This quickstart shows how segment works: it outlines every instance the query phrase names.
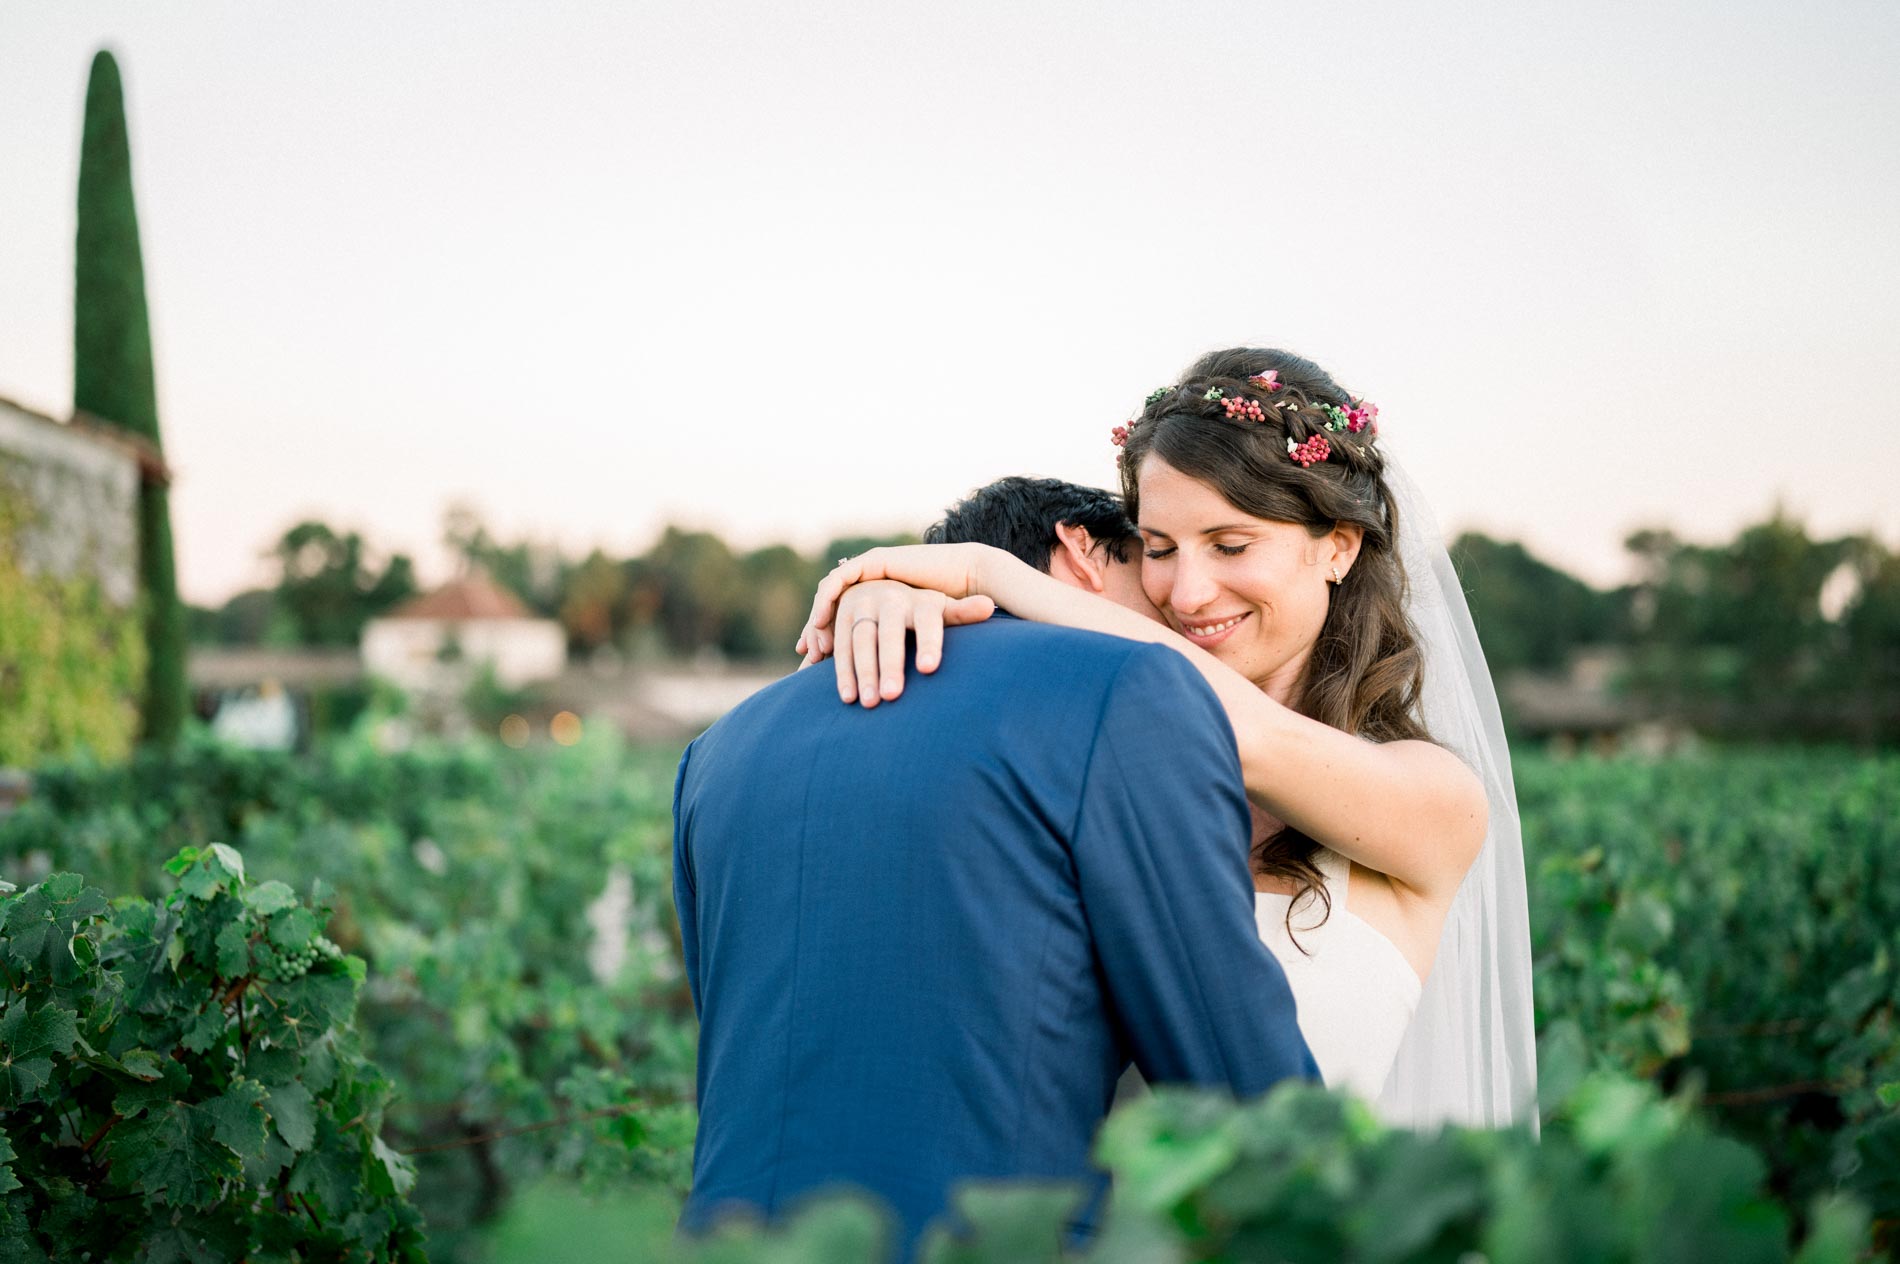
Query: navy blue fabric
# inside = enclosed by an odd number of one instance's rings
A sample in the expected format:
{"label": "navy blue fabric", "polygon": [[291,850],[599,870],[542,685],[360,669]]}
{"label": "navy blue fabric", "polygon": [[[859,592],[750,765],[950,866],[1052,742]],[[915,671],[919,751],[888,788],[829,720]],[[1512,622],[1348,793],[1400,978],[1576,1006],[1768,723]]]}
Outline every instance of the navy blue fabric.
{"label": "navy blue fabric", "polygon": [[949,633],[940,673],[908,676],[903,698],[870,711],[839,703],[830,665],[797,673],[757,694],[694,741],[681,761],[675,796],[675,890],[690,985],[701,1023],[694,1182],[681,1225],[700,1229],[734,1205],[770,1215],[825,1185],[860,1185],[887,1200],[901,1218],[906,1252],[959,1179],[1040,1177],[1099,1183],[1088,1148],[1131,1058],[1150,1082],[1192,1082],[1257,1095],[1287,1076],[1317,1078],[1282,971],[1256,936],[1246,852],[1250,826],[1231,728],[1208,687],[1180,655],[1162,647],[1000,617]]}

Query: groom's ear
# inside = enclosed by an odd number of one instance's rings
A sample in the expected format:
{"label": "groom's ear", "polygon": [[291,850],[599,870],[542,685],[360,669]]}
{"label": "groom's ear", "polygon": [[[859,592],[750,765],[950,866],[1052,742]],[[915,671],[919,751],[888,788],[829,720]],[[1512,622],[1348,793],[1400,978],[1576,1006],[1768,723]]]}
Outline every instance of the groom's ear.
{"label": "groom's ear", "polygon": [[1085,528],[1069,523],[1058,523],[1055,528],[1057,542],[1051,556],[1049,572],[1051,576],[1076,587],[1099,594],[1105,591],[1105,550],[1097,549],[1097,543]]}

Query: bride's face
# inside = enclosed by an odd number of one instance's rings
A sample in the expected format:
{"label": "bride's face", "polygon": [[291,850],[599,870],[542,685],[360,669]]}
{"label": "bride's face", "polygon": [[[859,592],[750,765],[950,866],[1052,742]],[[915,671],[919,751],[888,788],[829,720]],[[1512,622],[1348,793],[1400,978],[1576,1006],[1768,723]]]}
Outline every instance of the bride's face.
{"label": "bride's face", "polygon": [[1235,508],[1214,488],[1149,455],[1139,471],[1140,531],[1144,541],[1142,587],[1170,626],[1284,702],[1290,696],[1324,624],[1330,600],[1328,579],[1335,564],[1344,574],[1357,550],[1337,532],[1316,538],[1298,524],[1253,517]]}

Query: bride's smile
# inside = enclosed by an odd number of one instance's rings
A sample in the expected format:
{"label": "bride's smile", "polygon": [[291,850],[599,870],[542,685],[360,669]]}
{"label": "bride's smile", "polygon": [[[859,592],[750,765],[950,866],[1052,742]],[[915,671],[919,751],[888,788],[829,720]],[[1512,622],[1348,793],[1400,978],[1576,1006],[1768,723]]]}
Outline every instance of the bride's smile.
{"label": "bride's smile", "polygon": [[1215,488],[1176,469],[1158,456],[1149,456],[1140,472],[1143,551],[1142,584],[1148,598],[1162,613],[1169,626],[1277,698],[1291,696],[1327,617],[1330,567],[1350,568],[1351,548],[1341,548],[1330,533],[1316,538],[1303,526],[1253,517],[1237,510]]}

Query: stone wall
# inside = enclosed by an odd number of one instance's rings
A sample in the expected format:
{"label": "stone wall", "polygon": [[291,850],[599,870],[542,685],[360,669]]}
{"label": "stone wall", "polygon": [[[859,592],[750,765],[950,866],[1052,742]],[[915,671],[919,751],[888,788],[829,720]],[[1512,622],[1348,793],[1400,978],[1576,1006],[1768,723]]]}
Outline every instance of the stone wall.
{"label": "stone wall", "polygon": [[90,575],[110,602],[129,607],[137,596],[137,512],[142,460],[139,446],[84,423],[63,423],[0,398],[0,496],[24,498],[21,527],[16,542],[24,570],[63,577]]}

